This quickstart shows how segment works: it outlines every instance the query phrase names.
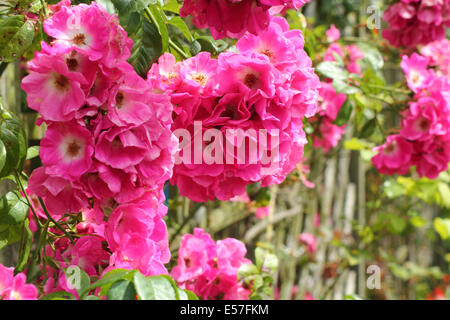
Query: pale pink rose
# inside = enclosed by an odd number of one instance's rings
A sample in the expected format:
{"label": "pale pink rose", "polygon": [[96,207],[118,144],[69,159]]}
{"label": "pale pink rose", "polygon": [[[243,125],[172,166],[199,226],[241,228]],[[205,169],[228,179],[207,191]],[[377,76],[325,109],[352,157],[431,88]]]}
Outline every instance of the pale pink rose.
{"label": "pale pink rose", "polygon": [[396,174],[404,174],[409,172],[413,150],[413,145],[400,135],[392,135],[387,137],[387,141],[384,145],[377,147],[373,150],[378,153],[372,158],[372,162],[377,168],[380,173],[385,174],[391,175]]}
{"label": "pale pink rose", "polygon": [[326,32],[327,40],[330,42],[334,42],[340,39],[341,35],[339,29],[338,30],[334,24],[332,24],[330,28]]}
{"label": "pale pink rose", "polygon": [[303,233],[299,235],[298,240],[298,241],[306,246],[307,250],[310,254],[315,254],[315,253],[317,249],[317,240],[315,236],[313,234],[309,233]]}

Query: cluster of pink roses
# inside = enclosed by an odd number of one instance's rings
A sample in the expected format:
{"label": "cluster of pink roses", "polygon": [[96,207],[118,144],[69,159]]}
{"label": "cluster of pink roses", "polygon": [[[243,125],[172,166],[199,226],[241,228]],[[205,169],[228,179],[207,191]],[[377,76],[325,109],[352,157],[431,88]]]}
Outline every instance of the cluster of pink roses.
{"label": "cluster of pink roses", "polygon": [[[44,30],[51,38],[51,44],[42,43],[42,48],[28,64],[29,75],[21,81],[30,108],[40,112],[39,124],[48,127],[39,149],[43,167],[36,169],[30,178],[27,191],[33,207],[31,216],[43,222],[49,215],[41,205],[41,199],[52,216],[63,226],[73,226],[74,240],[67,238],[57,225],[47,229],[55,238],[44,248],[45,274],[40,278],[45,294],[62,290],[78,294],[67,280],[65,270],[72,266],[81,267],[91,278],[99,278],[108,270],[116,268],[137,269],[146,275],[168,274],[164,265],[170,260],[167,229],[163,218],[167,212],[162,191],[163,184],[169,179],[179,187],[181,193],[196,201],[204,201],[212,199],[228,200],[244,193],[248,184],[262,182],[262,187],[282,182],[302,159],[304,146],[307,142],[303,128],[303,119],[316,113],[320,82],[305,51],[303,36],[299,30],[290,30],[286,19],[268,16],[270,23],[263,29],[255,29],[237,42],[239,53],[227,52],[214,59],[204,52],[177,64],[173,55],[164,54],[149,72],[147,80],[140,78],[128,62],[132,43],[115,15],[109,15],[104,8],[95,3],[73,6],[66,0],[54,6],[50,6],[51,15],[44,23]],[[231,239],[215,242],[199,229],[183,238],[178,266],[173,270],[174,277],[187,288],[205,298],[248,298],[250,292],[237,281],[237,269],[246,262],[244,243]],[[196,164],[180,163],[174,168],[179,142],[172,131],[182,129],[196,135],[195,124],[198,120],[202,123],[201,135],[209,129],[265,131],[265,141],[256,153],[245,153],[246,162],[233,164],[207,163]],[[276,10],[300,7],[305,1],[268,1],[260,8]],[[217,141],[190,146],[194,158]],[[262,161],[267,153],[277,153],[270,163]],[[39,222],[31,218],[31,228],[35,231]],[[219,146],[225,150],[223,140]]]}
{"label": "cluster of pink roses", "polygon": [[[67,280],[66,269],[75,266],[80,268],[92,278],[98,278],[115,268],[128,269],[136,269],[145,275],[152,275],[169,274],[164,265],[168,263],[170,259],[167,228],[163,219],[168,209],[158,199],[148,195],[130,204],[124,204],[120,205],[112,211],[106,221],[104,213],[96,209],[87,209],[82,212],[82,222],[77,224],[76,231],[80,236],[73,245],[68,238],[62,237],[53,242],[52,246],[47,245],[45,249],[45,259],[51,259],[59,265],[57,269],[54,264],[46,265],[46,275],[42,279],[44,283],[44,293],[47,294],[58,291],[67,291],[77,296],[77,292]],[[49,228],[51,233],[62,235],[60,231],[55,228]],[[38,206],[36,210],[42,210]]]}
{"label": "cluster of pink roses", "polygon": [[[341,93],[338,94],[333,86],[330,82],[322,82],[322,86],[319,92],[320,93],[318,114],[309,121],[316,128],[312,137],[314,147],[321,148],[326,152],[337,145],[345,131],[346,125],[340,126],[333,124],[341,108],[344,104],[347,98],[345,94]],[[336,41],[340,39],[340,32],[333,24],[330,29],[326,33],[328,42],[331,43],[324,55],[324,61],[336,61],[336,55],[342,58],[346,65],[347,71],[354,74],[361,75],[361,67],[359,63],[365,56],[359,47],[353,44],[345,46],[342,46]]]}
{"label": "cluster of pink roses", "polygon": [[19,273],[14,276],[14,268],[8,268],[0,264],[0,300],[37,300],[38,290],[34,285],[30,284],[26,284],[26,275],[23,273]]}
{"label": "cluster of pink roses", "polygon": [[195,26],[199,28],[209,28],[213,37],[217,39],[228,37],[235,38],[240,38],[247,32],[257,35],[264,31],[268,28],[270,21],[270,15],[289,9],[298,9],[310,0],[236,0],[232,1],[224,0],[185,0],[179,14],[183,17],[191,15]]}
{"label": "cluster of pink roses", "polygon": [[401,0],[391,6],[385,11],[384,18],[389,24],[389,29],[383,30],[383,37],[389,41],[391,45],[398,47],[414,48],[421,44],[427,44],[433,41],[445,38],[445,28],[450,26],[450,0]]}
{"label": "cluster of pink roses", "polygon": [[353,44],[342,46],[337,42],[341,36],[340,31],[334,26],[336,25],[331,25],[330,29],[326,31],[327,40],[331,43],[324,55],[323,61],[336,61],[336,55],[342,58],[345,63],[346,68],[349,73],[360,75],[362,70],[361,69],[360,61],[364,58],[364,54],[360,48],[357,45]]}
{"label": "cluster of pink roses", "polygon": [[[248,33],[235,44],[240,53],[229,52],[221,53],[217,59],[212,59],[208,53],[201,53],[195,57],[177,63],[172,55],[166,54],[161,57],[158,64],[154,64],[148,74],[148,81],[153,87],[169,93],[174,107],[174,131],[180,128],[189,131],[191,137],[207,134],[208,129],[219,130],[223,134],[200,145],[191,142],[191,158],[204,153],[207,148],[221,149],[223,158],[213,163],[176,163],[171,183],[177,185],[182,195],[199,202],[212,200],[216,197],[220,200],[228,200],[245,192],[245,187],[249,184],[261,181],[263,187],[282,182],[301,160],[304,146],[307,142],[303,128],[303,118],[314,116],[317,107],[319,80],[314,73],[311,60],[303,49],[304,40],[300,30],[290,30],[287,21],[280,17],[272,17],[269,28],[257,36]],[[266,139],[258,139],[258,152],[246,151],[245,160],[240,162],[236,154],[225,147],[226,143],[238,148],[246,139],[238,141],[224,138],[229,131],[246,132],[266,132]],[[269,162],[263,160],[264,152],[273,154]],[[194,124],[198,121],[203,125],[197,133]],[[233,164],[227,161],[228,156],[236,158]],[[274,143],[275,137],[278,143]]]}
{"label": "cluster of pink roses", "polygon": [[[54,7],[52,16],[44,22],[44,31],[53,38],[50,45],[42,42],[42,48],[28,64],[30,74],[23,79],[22,86],[26,93],[29,107],[39,112],[41,116],[39,122],[48,126],[45,136],[41,141],[40,156],[44,167],[36,169],[29,180],[28,191],[33,198],[41,197],[50,213],[63,224],[74,215],[82,212],[83,221],[77,225],[77,232],[88,236],[79,238],[73,245],[65,238],[56,241],[55,252],[49,246],[46,252],[64,267],[74,264],[79,266],[92,276],[99,276],[106,266],[115,267],[137,269],[147,275],[168,273],[164,266],[169,260],[167,229],[163,220],[167,208],[163,206],[162,186],[172,175],[175,153],[178,143],[171,131],[171,119],[172,106],[168,95],[154,93],[148,83],[137,75],[131,65],[126,62],[130,55],[132,42],[119,24],[118,16],[107,14],[106,9],[95,3],[72,6],[66,1]],[[49,269],[52,278],[64,278],[64,273],[57,269]],[[46,218],[36,200],[34,206],[40,218]],[[52,281],[48,281],[48,291],[52,291]]]}
{"label": "cluster of pink roses", "polygon": [[250,291],[244,287],[238,280],[237,273],[241,265],[251,262],[245,258],[246,252],[245,244],[235,239],[229,238],[214,242],[209,234],[205,233],[202,229],[196,228],[193,234],[185,234],[182,239],[178,253],[178,264],[173,269],[171,274],[174,278],[182,287],[191,291],[202,297],[206,300],[239,300],[248,299]]}
{"label": "cluster of pink roses", "polygon": [[430,60],[414,52],[410,57],[404,55],[401,66],[406,75],[408,85],[415,94],[414,100],[409,103],[409,108],[402,113],[401,129],[399,134],[388,136],[385,144],[376,148],[378,154],[371,160],[382,174],[406,174],[412,166],[416,166],[416,170],[419,176],[431,179],[437,178],[440,173],[447,170],[450,159],[450,82],[447,77],[437,75],[434,70],[429,68]]}
{"label": "cluster of pink roses", "polygon": [[440,76],[440,75],[445,76],[450,80],[450,40],[446,39],[441,40],[432,42],[425,46],[420,49],[420,53],[425,57],[429,58],[429,62],[430,66],[436,67],[436,74]]}
{"label": "cluster of pink roses", "polygon": [[317,115],[310,120],[311,124],[316,127],[312,136],[313,142],[313,146],[317,148],[323,148],[324,151],[327,152],[338,144],[342,136],[345,132],[346,125],[340,126],[333,123],[336,119],[340,109],[345,102],[347,98],[345,94],[341,93],[338,94],[331,83],[323,82],[320,90],[319,111]]}
{"label": "cluster of pink roses", "polygon": [[105,10],[94,2],[90,5],[63,6],[44,23],[44,31],[54,38],[51,46],[43,42],[42,49],[28,65],[30,74],[23,79],[22,86],[26,93],[29,107],[39,112],[48,129],[41,143],[40,154],[44,167],[37,169],[30,180],[30,187],[37,195],[42,197],[53,214],[61,215],[89,207],[89,198],[93,198],[103,207],[110,207],[112,203],[128,203],[140,197],[147,191],[158,191],[171,174],[173,154],[177,144],[170,130],[171,118],[171,104],[166,95],[154,94],[146,82],[138,76],[127,62],[132,44],[126,33],[119,25],[118,17],[107,14]]}

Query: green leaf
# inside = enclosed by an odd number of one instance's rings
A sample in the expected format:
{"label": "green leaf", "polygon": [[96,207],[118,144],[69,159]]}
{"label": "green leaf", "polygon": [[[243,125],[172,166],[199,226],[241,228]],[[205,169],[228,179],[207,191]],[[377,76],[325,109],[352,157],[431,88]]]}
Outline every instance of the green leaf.
{"label": "green leaf", "polygon": [[[237,275],[239,280],[242,279],[244,279],[248,277],[259,273],[259,269],[253,264],[244,264],[239,267]],[[262,266],[262,264],[264,262],[260,262]],[[259,257],[258,260],[260,259]]]}
{"label": "green leaf", "polygon": [[402,218],[394,214],[391,214],[389,217],[390,219],[388,224],[388,228],[391,233],[395,234],[399,234],[403,232],[403,231],[407,226],[407,222]]}
{"label": "green leaf", "polygon": [[438,189],[441,196],[442,202],[442,203],[445,207],[450,208],[450,188],[448,184],[443,182],[440,182],[438,185]]}
{"label": "green leaf", "polygon": [[0,139],[4,145],[6,149],[7,154],[6,155],[6,161],[4,166],[0,174],[0,178],[10,175],[19,164],[19,158],[20,148],[18,139],[16,135],[9,129],[2,126],[0,130],[1,130],[0,135]]}
{"label": "green leaf", "polygon": [[0,15],[5,15],[11,13],[13,9],[17,6],[18,2],[18,0],[0,0]]}
{"label": "green leaf", "polygon": [[[259,270],[260,269],[264,262],[265,256],[267,254],[267,250],[264,249],[260,247],[257,247],[255,250],[255,258],[256,266]],[[248,267],[243,267],[246,268]]]}
{"label": "green leaf", "polygon": [[106,274],[102,278],[95,282],[90,286],[89,291],[91,291],[97,288],[101,287],[101,290],[100,295],[106,295],[109,289],[113,283],[119,280],[125,279],[130,280],[132,280],[135,271],[131,270],[121,269],[115,269],[110,271]]}
{"label": "green leaf", "polygon": [[22,225],[8,225],[4,230],[0,232],[0,250],[7,245],[10,245],[15,243],[19,241],[21,237]]}
{"label": "green leaf", "polygon": [[434,220],[434,227],[435,229],[443,240],[445,240],[449,238],[450,236],[450,219],[440,218],[439,217]]}
{"label": "green leaf", "polygon": [[388,264],[388,266],[390,270],[393,274],[401,279],[406,280],[408,280],[409,279],[411,275],[409,270],[406,268],[398,264],[392,262]]}
{"label": "green leaf", "polygon": [[198,41],[194,40],[190,45],[189,50],[192,56],[194,56],[198,54],[202,49],[201,45]]}
{"label": "green leaf", "polygon": [[7,2],[11,2],[17,4],[15,5],[21,8],[25,8],[34,2],[36,0],[10,0]]}
{"label": "green leaf", "polygon": [[142,21],[141,16],[142,18],[141,11],[148,6],[149,2],[150,1],[119,0],[111,0],[118,13],[119,18],[121,26],[127,31],[129,37],[132,37],[138,30],[141,25]]}
{"label": "green leaf", "polygon": [[5,62],[11,62],[21,57],[24,51],[32,44],[34,36],[34,23],[30,20],[25,21],[24,15],[16,15],[3,17],[0,21],[0,61]]}
{"label": "green leaf", "polygon": [[344,66],[344,61],[342,56],[337,53],[336,51],[332,51],[333,57],[334,55],[335,60],[338,64],[342,66],[343,64]]}
{"label": "green leaf", "polygon": [[405,194],[405,187],[393,179],[389,179],[384,182],[383,186],[384,192],[385,192],[387,197],[391,199],[396,198],[400,196]]}
{"label": "green leaf", "polygon": [[356,150],[354,151],[364,150],[367,146],[364,142],[356,138],[351,138],[353,139],[344,142],[344,148],[348,150]]}
{"label": "green leaf", "polygon": [[19,258],[15,269],[15,273],[23,272],[28,261],[28,259],[30,255],[32,242],[33,238],[33,234],[30,229],[29,226],[29,221],[27,218],[24,223],[23,234],[24,232],[22,244],[21,245]]}
{"label": "green leaf", "polygon": [[12,191],[7,193],[4,197],[0,199],[0,224],[12,225],[21,224],[26,218],[28,216],[29,208],[24,199],[18,191]]}
{"label": "green leaf", "polygon": [[275,272],[278,268],[279,263],[276,255],[269,253],[265,256],[264,264],[263,262],[262,270],[268,272]]}
{"label": "green leaf", "polygon": [[166,52],[168,48],[169,44],[169,36],[167,26],[165,20],[163,16],[164,13],[159,10],[158,7],[154,6],[149,6],[148,8],[151,15],[152,21],[153,22],[155,23],[161,38],[162,50],[162,52]]}
{"label": "green leaf", "polygon": [[342,80],[346,80],[348,77],[348,71],[341,65],[337,62],[333,61],[327,61],[319,64],[316,69],[317,71],[328,78],[333,79]]}
{"label": "green leaf", "polygon": [[0,139],[0,172],[2,171],[6,163],[7,152],[4,144]]}
{"label": "green leaf", "polygon": [[256,207],[260,208],[268,206],[270,203],[270,201],[271,197],[269,188],[265,187],[266,188],[260,188],[254,198],[255,204]]}
{"label": "green leaf", "polygon": [[[210,52],[212,56],[216,56],[228,48],[228,44],[225,41],[221,40],[215,40],[210,36],[200,36],[196,35],[194,43],[198,43],[201,49],[198,51],[201,51]],[[198,53],[199,52],[196,53],[192,52],[192,47],[190,52],[194,55]]]}
{"label": "green leaf", "polygon": [[132,282],[128,280],[119,280],[111,285],[110,289],[108,290],[107,297],[108,300],[135,300],[136,298],[136,291]]}
{"label": "green leaf", "polygon": [[174,26],[181,31],[184,36],[189,42],[193,42],[195,40],[194,39],[190,31],[190,30],[186,24],[183,19],[178,16],[174,16],[174,17],[168,19],[168,23]]}
{"label": "green leaf", "polygon": [[373,134],[375,131],[377,124],[377,119],[374,118],[365,123],[365,124],[361,130],[359,136],[359,138],[363,139],[370,138]]}
{"label": "green leaf", "polygon": [[4,144],[7,152],[6,163],[1,173],[0,174],[0,178],[7,176],[13,172],[16,168],[19,172],[23,170],[22,169],[26,158],[27,150],[27,140],[25,132],[23,127],[21,123],[10,114],[4,111],[3,110],[2,114],[3,120],[0,131],[0,139]]}
{"label": "green leaf", "polygon": [[368,94],[377,94],[383,91],[383,87],[385,86],[385,82],[372,68],[368,68],[364,73],[362,81],[361,80],[360,85],[363,91]]}
{"label": "green leaf", "polygon": [[338,79],[334,79],[332,84],[335,89],[337,93],[352,94],[354,94],[360,92],[360,90],[356,87],[349,84],[345,81]]}
{"label": "green leaf", "polygon": [[178,288],[177,290],[178,292],[179,300],[189,300],[189,298],[187,294],[184,290]]}
{"label": "green leaf", "polygon": [[139,12],[145,9],[149,4],[154,3],[152,0],[111,0],[111,1],[114,5],[114,7],[120,12],[118,13],[131,12]]}
{"label": "green leaf", "polygon": [[184,289],[180,291],[184,292],[187,296],[188,300],[199,300],[199,298],[192,292],[188,290]]}
{"label": "green leaf", "polygon": [[120,24],[123,26],[127,33],[129,37],[133,38],[141,27],[142,29],[142,15],[138,12],[127,12],[127,14],[118,16],[120,17]]}
{"label": "green leaf", "polygon": [[426,225],[427,221],[427,220],[419,216],[415,216],[410,219],[410,224],[415,227],[418,228],[420,228]]}
{"label": "green leaf", "polygon": [[[22,55],[24,60],[28,61],[29,60],[33,59],[34,56],[36,51],[40,51],[41,49],[41,41],[45,41],[45,36],[43,32],[38,32],[34,37],[32,42],[30,46],[24,51]],[[38,30],[42,28],[42,24],[40,21],[36,28]],[[36,12],[39,12],[40,8],[37,8]],[[37,2],[40,3],[40,2],[41,1]]]}
{"label": "green leaf", "polygon": [[26,158],[28,160],[35,158],[39,156],[39,151],[40,147],[38,146],[32,146],[28,148]]}
{"label": "green leaf", "polygon": [[73,294],[69,292],[63,291],[57,291],[44,296],[39,300],[75,300],[75,298]]}
{"label": "green leaf", "polygon": [[4,248],[4,247],[8,245],[9,241],[9,230],[7,229],[0,232],[0,250]]}
{"label": "green leaf", "polygon": [[147,277],[143,275],[139,272],[136,272],[134,276],[134,281],[137,293],[141,300],[177,300],[177,294],[174,289],[172,283],[166,277],[160,276],[153,276]]}
{"label": "green leaf", "polygon": [[164,5],[163,8],[163,10],[171,12],[178,14],[179,14],[180,6],[177,0],[167,0]]}
{"label": "green leaf", "polygon": [[143,22],[142,26],[137,33],[133,38],[134,44],[129,62],[131,63],[138,74],[145,77],[152,64],[156,62],[159,57],[162,53],[162,48],[161,37],[156,26],[151,23],[145,19]]}
{"label": "green leaf", "polygon": [[349,100],[348,98],[339,111],[336,120],[332,123],[338,126],[342,126],[348,123],[350,119],[353,110],[353,106]]}
{"label": "green leaf", "polygon": [[378,70],[382,69],[384,65],[384,61],[383,57],[379,51],[374,47],[366,43],[357,43],[357,45],[361,50],[364,54],[364,56],[363,60],[367,61],[374,70]]}

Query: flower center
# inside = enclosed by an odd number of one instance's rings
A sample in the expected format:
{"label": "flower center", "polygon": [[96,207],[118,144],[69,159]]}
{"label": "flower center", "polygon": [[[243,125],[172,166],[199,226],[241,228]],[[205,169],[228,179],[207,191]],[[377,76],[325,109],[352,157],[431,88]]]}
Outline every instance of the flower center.
{"label": "flower center", "polygon": [[260,51],[260,53],[266,55],[272,63],[274,62],[275,58],[275,56],[273,52],[269,49],[264,49]]}
{"label": "flower center", "polygon": [[257,75],[253,74],[254,73],[249,73],[244,77],[244,81],[243,81],[246,86],[251,89],[255,89],[254,88],[258,82],[258,78]]}
{"label": "flower center", "polygon": [[12,291],[11,294],[12,299],[15,300],[22,300],[22,297],[20,293],[16,291]]}
{"label": "flower center", "polygon": [[73,41],[74,44],[78,46],[85,45],[86,43],[86,36],[84,34],[80,33],[76,35],[75,35],[72,41]]}
{"label": "flower center", "polygon": [[170,84],[172,81],[172,80],[177,78],[178,76],[177,74],[173,72],[168,72],[170,73],[166,73],[165,76],[166,79],[162,79],[162,82],[166,84]]}
{"label": "flower center", "polygon": [[121,141],[119,137],[117,135],[112,142],[112,147],[115,148],[122,148],[123,146]]}
{"label": "flower center", "polygon": [[227,105],[225,109],[221,114],[221,117],[224,117],[229,118],[233,120],[236,120],[237,118],[236,107],[232,105]]}
{"label": "flower center", "polygon": [[173,72],[171,72],[167,74],[166,77],[168,80],[173,80],[171,79],[177,78],[177,74]]}
{"label": "flower center", "polygon": [[54,78],[54,82],[55,86],[59,91],[64,92],[68,90],[69,90],[70,86],[69,85],[69,79],[66,77],[62,75],[58,74],[56,74]]}
{"label": "flower center", "polygon": [[74,58],[66,58],[66,63],[68,67],[69,70],[71,71],[75,71],[79,65],[78,60]]}
{"label": "flower center", "polygon": [[423,131],[427,131],[430,127],[430,123],[427,119],[423,118],[419,120],[418,127]]}
{"label": "flower center", "polygon": [[192,79],[198,83],[203,86],[205,86],[207,82],[207,78],[203,73],[199,73],[194,75],[193,74]]}
{"label": "flower center", "polygon": [[384,149],[384,153],[389,155],[395,152],[395,151],[397,147],[396,143],[394,142],[390,143],[392,144],[387,145]]}
{"label": "flower center", "polygon": [[72,157],[77,157],[80,153],[82,146],[75,140],[68,144],[67,149],[67,154]]}
{"label": "flower center", "polygon": [[116,99],[116,106],[118,109],[122,108],[124,100],[124,95],[123,93],[119,91],[116,96],[115,101]]}
{"label": "flower center", "polygon": [[417,84],[415,85],[419,85],[422,81],[422,79],[419,73],[413,71],[412,73],[411,71],[411,79],[412,83]]}

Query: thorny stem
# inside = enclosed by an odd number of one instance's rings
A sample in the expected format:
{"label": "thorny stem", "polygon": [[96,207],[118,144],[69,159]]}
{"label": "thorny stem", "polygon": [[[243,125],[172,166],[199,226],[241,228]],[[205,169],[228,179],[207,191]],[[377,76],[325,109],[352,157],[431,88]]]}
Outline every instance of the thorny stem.
{"label": "thorny stem", "polygon": [[54,219],[49,213],[41,197],[38,197],[39,201],[45,213],[49,220],[53,222],[58,229],[62,231],[65,235],[71,242],[73,244],[75,243],[71,235],[57,222]]}
{"label": "thorny stem", "polygon": [[17,170],[16,169],[14,173],[16,178],[17,184],[18,184],[20,189],[24,195],[25,198],[27,202],[27,204],[32,212],[36,220],[36,222],[39,226],[41,229],[43,226],[38,217],[36,212],[35,211],[33,206],[32,206],[24,187],[21,181],[19,174]]}
{"label": "thorny stem", "polygon": [[372,84],[364,84],[369,87],[383,90],[388,91],[399,93],[408,94],[411,92],[408,90],[395,88],[391,88],[383,86]]}

